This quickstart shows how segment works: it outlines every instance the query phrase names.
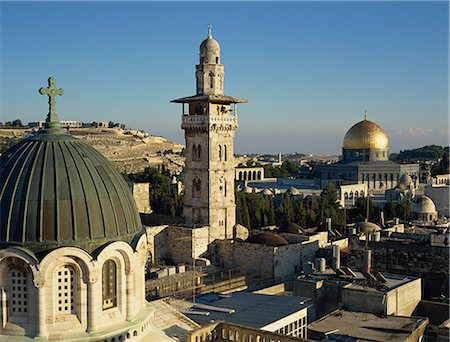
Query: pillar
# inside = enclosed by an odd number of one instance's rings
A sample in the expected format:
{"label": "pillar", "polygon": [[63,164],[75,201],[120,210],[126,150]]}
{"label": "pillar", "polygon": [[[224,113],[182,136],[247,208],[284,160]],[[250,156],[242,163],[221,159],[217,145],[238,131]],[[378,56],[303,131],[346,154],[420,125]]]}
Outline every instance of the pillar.
{"label": "pillar", "polygon": [[97,277],[92,277],[88,279],[87,286],[88,295],[87,320],[87,333],[93,333],[99,330],[98,326],[99,320],[99,315],[102,309],[101,304],[102,294],[101,290],[98,285],[99,285]]}
{"label": "pillar", "polygon": [[7,296],[6,292],[5,287],[1,287],[0,291],[1,297],[0,296],[1,310],[1,319],[2,327],[5,327],[7,322],[7,305],[6,307],[7,300]]}
{"label": "pillar", "polygon": [[35,281],[34,284],[37,289],[38,295],[38,301],[37,314],[38,318],[37,323],[37,331],[36,336],[42,338],[47,338],[46,320],[47,313],[46,310],[45,281]]}
{"label": "pillar", "polygon": [[132,270],[128,270],[127,272],[126,270],[126,320],[130,321],[132,320],[134,316],[134,312],[133,308],[135,297],[134,292],[134,273]]}

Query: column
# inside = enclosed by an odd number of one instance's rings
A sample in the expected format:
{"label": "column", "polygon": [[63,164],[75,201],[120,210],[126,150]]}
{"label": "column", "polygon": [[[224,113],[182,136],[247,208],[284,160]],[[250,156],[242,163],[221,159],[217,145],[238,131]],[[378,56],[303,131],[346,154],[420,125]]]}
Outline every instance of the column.
{"label": "column", "polygon": [[97,281],[97,277],[89,277],[87,284],[88,297],[87,314],[87,333],[93,333],[99,330],[98,326],[99,320],[99,314],[101,309],[101,304],[102,294],[101,290]]}
{"label": "column", "polygon": [[126,270],[126,318],[127,322],[132,320],[134,316],[134,312],[133,307],[135,299],[134,290],[134,272],[131,270]]}
{"label": "column", "polygon": [[46,327],[46,318],[47,314],[46,309],[45,282],[43,281],[35,281],[34,284],[37,289],[38,295],[38,300],[37,315],[38,319],[37,324],[37,337],[44,338],[46,338],[47,334]]}
{"label": "column", "polygon": [[2,286],[0,290],[1,298],[0,297],[1,309],[1,319],[2,327],[5,327],[7,322],[7,305],[6,307],[7,300],[7,296],[6,292],[5,287]]}

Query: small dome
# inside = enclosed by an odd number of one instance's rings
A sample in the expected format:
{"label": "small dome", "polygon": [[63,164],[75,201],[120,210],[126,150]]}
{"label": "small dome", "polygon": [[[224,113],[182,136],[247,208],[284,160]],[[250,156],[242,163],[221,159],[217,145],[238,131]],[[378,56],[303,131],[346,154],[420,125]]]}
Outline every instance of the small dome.
{"label": "small dome", "polygon": [[208,36],[200,45],[200,64],[219,64],[220,62],[220,46],[219,44],[216,40],[212,38],[211,32],[211,28],[209,26],[208,31]]}
{"label": "small dome", "polygon": [[0,158],[0,241],[0,245],[16,245],[25,247],[35,252],[45,251],[62,246],[77,246],[89,252],[110,241],[123,240],[129,242],[143,229],[136,206],[127,183],[109,161],[93,148],[63,131],[45,129],[32,136],[22,140],[5,152]]}
{"label": "small dome", "polygon": [[344,138],[343,145],[343,149],[387,149],[389,144],[388,139],[385,133],[382,128],[375,123],[368,120],[364,120],[359,122],[350,128],[347,132]]}
{"label": "small dome", "polygon": [[404,185],[402,186],[408,187],[412,185],[413,185],[413,180],[410,175],[405,173],[406,174],[403,174],[399,180],[399,185]]}
{"label": "small dome", "polygon": [[276,247],[286,245],[290,243],[285,239],[285,238],[280,235],[272,233],[264,232],[260,233],[257,233],[251,236],[245,241],[252,243],[262,244],[268,246]]}
{"label": "small dome", "polygon": [[305,231],[302,227],[295,223],[288,223],[290,224],[286,224],[281,227],[281,231],[288,233],[295,234],[303,234]]}
{"label": "small dome", "polygon": [[270,189],[266,188],[265,188],[262,193],[264,195],[269,196],[273,195],[272,191]]}
{"label": "small dome", "polygon": [[244,193],[253,193],[253,188],[248,186],[245,186],[244,191],[243,189]]}
{"label": "small dome", "polygon": [[294,196],[299,195],[301,194],[299,190],[296,188],[292,186],[287,190],[287,193]]}
{"label": "small dome", "polygon": [[434,202],[428,197],[424,195],[415,198],[412,202],[411,208],[411,212],[419,214],[432,214],[436,212],[436,208]]}
{"label": "small dome", "polygon": [[381,230],[381,226],[380,228],[377,224],[370,222],[360,222],[355,224],[355,226],[359,228],[360,232],[365,234],[368,233],[373,233]]}

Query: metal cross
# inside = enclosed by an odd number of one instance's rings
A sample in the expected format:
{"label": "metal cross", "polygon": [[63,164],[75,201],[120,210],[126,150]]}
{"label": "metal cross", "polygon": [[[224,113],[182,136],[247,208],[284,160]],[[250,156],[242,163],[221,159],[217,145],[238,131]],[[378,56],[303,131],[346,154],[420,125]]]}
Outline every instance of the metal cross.
{"label": "metal cross", "polygon": [[364,113],[364,120],[367,120],[367,110],[365,110]]}
{"label": "metal cross", "polygon": [[38,92],[43,95],[48,95],[49,99],[49,111],[48,116],[46,121],[49,122],[54,122],[58,121],[58,119],[56,113],[56,96],[59,95],[63,95],[65,91],[61,88],[56,88],[55,83],[56,81],[54,77],[49,77],[48,82],[49,86],[50,87],[46,88],[41,87]]}

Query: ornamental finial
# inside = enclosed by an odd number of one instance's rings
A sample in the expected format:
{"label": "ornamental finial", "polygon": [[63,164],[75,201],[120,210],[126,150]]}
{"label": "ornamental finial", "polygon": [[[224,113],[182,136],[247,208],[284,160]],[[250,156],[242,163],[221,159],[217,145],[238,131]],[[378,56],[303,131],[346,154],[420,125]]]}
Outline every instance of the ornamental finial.
{"label": "ornamental finial", "polygon": [[56,96],[65,94],[63,88],[55,88],[56,81],[54,77],[48,77],[48,88],[41,87],[38,92],[43,95],[47,95],[49,98],[49,111],[46,120],[46,128],[60,128],[60,123],[58,117],[56,113]]}
{"label": "ornamental finial", "polygon": [[367,118],[367,110],[365,110],[364,113],[364,119],[366,122]]}
{"label": "ornamental finial", "polygon": [[208,26],[208,37],[211,38],[212,36],[212,26],[210,23]]}

